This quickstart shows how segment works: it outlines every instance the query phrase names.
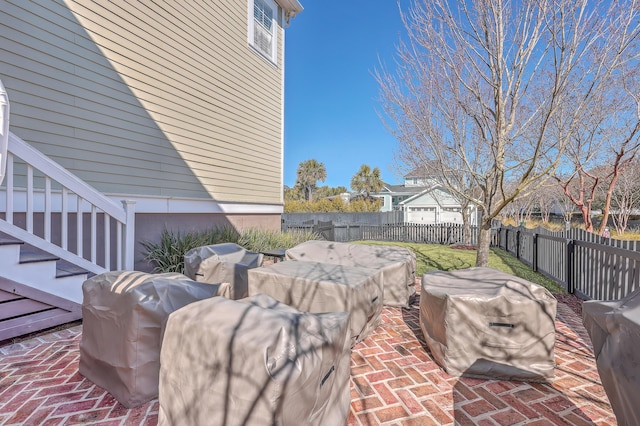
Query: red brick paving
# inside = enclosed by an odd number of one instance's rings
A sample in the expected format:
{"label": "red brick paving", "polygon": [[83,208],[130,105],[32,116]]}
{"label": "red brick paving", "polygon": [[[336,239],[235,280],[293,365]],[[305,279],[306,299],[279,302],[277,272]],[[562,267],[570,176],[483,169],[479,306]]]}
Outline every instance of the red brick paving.
{"label": "red brick paving", "polygon": [[[454,378],[443,372],[426,351],[419,325],[419,310],[416,303],[410,309],[384,308],[382,325],[352,350],[351,407],[348,426],[391,425],[399,426],[456,424],[463,425],[615,425],[616,421],[598,375],[590,341],[579,317],[566,305],[559,303],[556,322],[557,340],[555,350],[557,364],[555,379],[549,384]],[[77,326],[10,346],[0,347],[0,425],[60,425],[85,424],[109,426],[156,425],[159,407],[156,400],[134,409],[126,409],[109,394],[77,374],[81,326]]]}

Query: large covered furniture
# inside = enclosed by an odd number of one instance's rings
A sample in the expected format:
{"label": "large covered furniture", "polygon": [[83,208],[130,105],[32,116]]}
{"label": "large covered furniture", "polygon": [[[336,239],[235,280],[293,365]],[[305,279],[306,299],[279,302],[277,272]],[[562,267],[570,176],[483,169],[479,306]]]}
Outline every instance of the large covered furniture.
{"label": "large covered furniture", "polygon": [[350,315],[350,335],[352,346],[361,341],[380,323],[382,306],[382,274],[380,270],[315,262],[285,261],[249,271],[249,295],[266,294],[281,302],[291,306],[301,311],[314,313],[347,311]]}
{"label": "large covered furniture", "polygon": [[350,357],[347,313],[312,314],[300,312],[263,294],[236,301],[219,298],[213,298],[192,304],[172,314],[168,320],[161,356],[159,425],[292,425],[345,425],[350,409]]}
{"label": "large covered furniture", "polygon": [[247,270],[261,266],[263,259],[263,254],[249,251],[234,243],[222,243],[213,245],[197,247],[187,252],[184,257],[184,266],[185,275],[196,281],[211,283],[231,283],[231,299],[239,299],[248,296],[248,279]]}
{"label": "large covered furniture", "polygon": [[583,323],[592,340],[598,373],[617,419],[620,425],[640,425],[640,288],[621,300],[609,301],[585,301],[582,306]]}
{"label": "large covered furniture", "polygon": [[554,377],[555,322],[557,302],[551,293],[542,287],[520,278],[491,268],[477,267],[447,272],[443,271],[433,271],[423,275],[420,305],[420,325],[431,353],[437,363],[450,375],[505,380],[543,381]]}
{"label": "large covered furniture", "polygon": [[80,346],[79,372],[88,379],[109,392],[124,406],[130,408],[144,403],[158,396],[158,385],[160,365],[160,351],[163,329],[170,313],[193,302],[219,295],[229,297],[229,284],[216,285],[196,282],[181,274],[174,273],[160,274],[149,274],[131,271],[114,271],[95,276],[83,282],[83,330]]}
{"label": "large covered furniture", "polygon": [[416,263],[416,256],[412,251],[406,248],[396,246],[380,245],[354,244],[325,241],[307,241],[287,250],[285,254],[286,259],[304,261],[310,261],[340,265],[378,269],[383,272],[384,288],[383,305],[408,307],[411,299],[415,293]]}

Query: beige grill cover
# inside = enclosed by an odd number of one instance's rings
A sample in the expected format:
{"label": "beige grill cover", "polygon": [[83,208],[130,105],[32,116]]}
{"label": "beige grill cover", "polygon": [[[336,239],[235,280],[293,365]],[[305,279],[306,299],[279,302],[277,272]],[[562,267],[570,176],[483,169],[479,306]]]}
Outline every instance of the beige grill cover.
{"label": "beige grill cover", "polygon": [[344,313],[310,314],[300,312],[265,295],[259,295],[237,301],[215,298],[192,304],[172,314],[167,325],[161,356],[159,425],[292,425],[345,425],[350,410],[350,355],[348,333],[348,315]]}
{"label": "beige grill cover", "polygon": [[420,303],[420,325],[433,358],[451,375],[508,380],[543,381],[554,376],[555,321],[557,301],[545,288],[514,276],[494,269],[478,267],[448,272],[434,271],[424,275]]}
{"label": "beige grill cover", "polygon": [[624,425],[640,425],[640,290],[636,290],[623,299],[615,301],[585,301],[582,306],[583,322],[592,340],[599,374],[619,424]]}
{"label": "beige grill cover", "polygon": [[124,406],[130,408],[144,403],[158,396],[158,384],[162,330],[170,313],[190,303],[217,295],[229,296],[229,284],[214,285],[192,281],[182,274],[169,273],[156,275],[130,271],[114,271],[92,277],[83,283],[83,330],[80,346],[79,372],[88,379],[109,392]]}
{"label": "beige grill cover", "polygon": [[379,269],[383,271],[384,288],[383,305],[408,307],[411,297],[415,294],[416,262],[416,256],[411,250],[402,247],[381,245],[354,244],[324,241],[309,241],[298,245],[286,251],[285,256],[291,260],[312,261],[324,263]]}
{"label": "beige grill cover", "polygon": [[234,243],[223,243],[195,248],[187,252],[184,257],[184,266],[185,275],[194,280],[209,283],[231,283],[231,299],[239,299],[247,296],[247,270],[262,265],[263,254],[251,252]]}
{"label": "beige grill cover", "polygon": [[350,336],[352,346],[361,341],[380,323],[382,306],[382,274],[380,270],[312,262],[285,261],[249,271],[249,295],[266,294],[301,311],[314,313],[347,311],[350,315]]}

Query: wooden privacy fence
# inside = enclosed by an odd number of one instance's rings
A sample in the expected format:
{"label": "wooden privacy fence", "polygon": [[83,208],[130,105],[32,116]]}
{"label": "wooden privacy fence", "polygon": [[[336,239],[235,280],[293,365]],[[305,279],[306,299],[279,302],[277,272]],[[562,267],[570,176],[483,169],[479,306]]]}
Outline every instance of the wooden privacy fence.
{"label": "wooden privacy fence", "polygon": [[541,273],[561,285],[570,293],[575,293],[582,297],[600,300],[614,300],[622,298],[640,287],[640,245],[635,241],[612,240],[578,229],[560,233],[552,233],[543,229],[534,230],[512,227],[500,227],[494,231],[494,245],[512,254],[525,263],[531,266],[533,270]]}
{"label": "wooden privacy fence", "polygon": [[[367,240],[411,242],[426,243],[449,244],[464,243],[464,225],[451,223],[446,224],[425,224],[403,223],[401,224],[392,224],[376,226],[365,225],[360,227],[361,230],[360,239]],[[470,241],[470,245],[477,245],[478,233],[477,227],[470,227],[471,236]]]}
{"label": "wooden privacy fence", "polygon": [[[355,224],[336,224],[330,221],[319,221],[315,223],[308,221],[301,224],[288,224],[282,229],[297,229],[317,232],[325,239],[333,241],[344,242],[360,240],[372,240],[381,241],[449,244],[464,243],[464,227],[460,224],[425,224],[403,223],[377,225]],[[471,245],[476,245],[478,238],[478,227],[471,227]]]}

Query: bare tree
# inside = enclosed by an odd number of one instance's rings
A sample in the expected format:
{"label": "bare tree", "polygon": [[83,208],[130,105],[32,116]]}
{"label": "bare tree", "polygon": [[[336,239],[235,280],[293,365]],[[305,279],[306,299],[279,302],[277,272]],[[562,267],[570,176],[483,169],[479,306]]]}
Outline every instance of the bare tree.
{"label": "bare tree", "polygon": [[[469,199],[475,198],[467,190],[477,190],[482,215],[476,265],[487,266],[492,220],[519,195],[535,190],[545,176],[551,174],[558,166],[568,143],[612,74],[623,66],[637,34],[638,5],[636,0],[587,1],[563,0],[414,0],[402,16],[409,38],[398,49],[398,66],[393,73],[383,69],[375,74],[380,86],[385,121],[399,141],[399,157],[409,165],[419,165],[431,160],[440,165],[442,176],[449,190]],[[465,186],[449,179],[451,175],[464,177]]]}
{"label": "bare tree", "polygon": [[623,234],[627,228],[630,216],[640,208],[640,163],[636,160],[630,164],[620,175],[611,199],[612,214],[611,215],[612,220],[618,234]]}
{"label": "bare tree", "polygon": [[[640,70],[637,56],[628,59],[610,77],[599,96],[594,98],[592,105],[581,120],[582,125],[574,133],[565,151],[563,176],[556,175],[556,179],[563,188],[566,195],[581,211],[586,230],[593,231],[593,223],[591,219],[591,210],[597,195],[602,195],[602,207],[603,217],[598,232],[601,236],[606,227],[616,184],[624,171],[634,160],[640,149],[640,85]],[[633,40],[636,51],[638,40]]]}
{"label": "bare tree", "polygon": [[564,195],[561,191],[561,189],[556,182],[547,180],[534,195],[535,202],[540,212],[542,222],[546,224],[549,222],[552,211],[558,204],[560,197],[564,197]]}

